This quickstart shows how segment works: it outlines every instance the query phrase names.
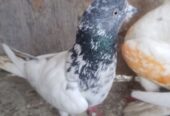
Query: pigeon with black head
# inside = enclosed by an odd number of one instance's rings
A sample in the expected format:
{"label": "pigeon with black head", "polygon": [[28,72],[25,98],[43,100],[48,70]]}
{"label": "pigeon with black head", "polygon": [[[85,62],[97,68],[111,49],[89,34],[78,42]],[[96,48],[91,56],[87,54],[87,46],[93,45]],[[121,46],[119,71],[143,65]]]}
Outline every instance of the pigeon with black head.
{"label": "pigeon with black head", "polygon": [[[23,53],[24,57],[29,57],[24,59],[22,57],[17,56],[18,52],[12,51],[7,45],[3,44],[4,49],[6,53],[11,61],[7,63],[1,56],[0,64],[0,68],[15,74],[28,80],[29,82],[44,99],[52,105],[59,110],[61,116],[75,115],[83,112],[90,108],[102,103],[108,94],[110,90],[114,80],[116,67],[117,57],[117,49],[118,33],[121,26],[125,20],[130,15],[135,11],[133,7],[128,4],[127,0],[94,0],[90,6],[86,9],[81,18],[79,26],[77,31],[75,44],[73,46],[70,50],[52,54],[48,54],[40,56],[34,57]],[[20,56],[22,55],[20,52]]]}

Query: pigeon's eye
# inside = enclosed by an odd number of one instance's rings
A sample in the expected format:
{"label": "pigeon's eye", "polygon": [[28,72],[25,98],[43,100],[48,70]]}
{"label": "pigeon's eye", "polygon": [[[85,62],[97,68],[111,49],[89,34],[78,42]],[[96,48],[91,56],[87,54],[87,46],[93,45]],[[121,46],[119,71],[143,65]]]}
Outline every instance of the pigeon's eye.
{"label": "pigeon's eye", "polygon": [[120,10],[116,9],[113,11],[113,16],[116,15],[118,15],[119,11]]}

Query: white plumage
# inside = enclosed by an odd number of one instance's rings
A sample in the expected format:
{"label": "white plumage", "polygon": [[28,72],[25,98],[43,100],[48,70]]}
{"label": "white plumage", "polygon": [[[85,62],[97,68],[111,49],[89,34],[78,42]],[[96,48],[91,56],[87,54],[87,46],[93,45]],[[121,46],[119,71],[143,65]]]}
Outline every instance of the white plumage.
{"label": "white plumage", "polygon": [[[170,47],[170,12],[169,14],[170,8],[170,0],[165,0],[165,2],[161,5],[155,9],[149,12],[136,22],[129,30],[125,38],[125,42],[122,49],[123,55],[128,64],[132,69],[135,73],[136,72],[139,77],[141,77],[140,81],[139,81],[144,88],[148,91],[152,91],[151,92],[147,92],[135,91],[132,92],[132,96],[135,98],[154,105],[151,106],[158,105],[159,108],[169,107],[170,109],[170,99],[169,101],[170,93],[168,92],[163,93],[159,92],[152,92],[155,91],[159,91],[160,86],[164,87],[165,88],[170,89],[170,51],[169,53]],[[133,108],[135,109],[133,110],[139,110],[137,109]],[[165,110],[168,114],[167,110]],[[141,109],[143,108],[142,106]]]}
{"label": "white plumage", "polygon": [[[8,69],[8,71],[13,73],[28,80],[29,82],[43,98],[55,107],[56,107],[61,111],[66,111],[70,113],[70,114],[74,114],[81,113],[87,110],[88,106],[87,102],[80,92],[77,84],[73,82],[73,83],[69,82],[66,80],[65,71],[65,66],[66,60],[68,53],[67,51],[59,53],[46,55],[39,56],[32,60],[26,61],[15,56],[15,55],[10,49],[7,45],[3,44],[3,47],[12,62],[7,61],[6,63],[6,59],[5,57],[2,61],[2,56],[1,58],[1,62],[5,61],[5,64],[0,64],[1,68]],[[68,90],[67,87],[69,85],[74,88]],[[8,62],[8,65],[6,64]]]}

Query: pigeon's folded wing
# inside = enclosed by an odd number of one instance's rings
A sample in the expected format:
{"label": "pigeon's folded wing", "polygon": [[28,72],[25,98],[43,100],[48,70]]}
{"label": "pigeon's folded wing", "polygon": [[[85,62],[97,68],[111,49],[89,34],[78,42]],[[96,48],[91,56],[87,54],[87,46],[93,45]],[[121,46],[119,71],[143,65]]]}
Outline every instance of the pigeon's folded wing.
{"label": "pigeon's folded wing", "polygon": [[59,97],[61,105],[61,111],[63,108],[63,110],[68,112],[72,114],[82,113],[83,112],[87,110],[88,108],[88,104],[86,100],[81,94],[79,90],[73,87],[69,88],[69,87],[65,89],[67,90],[61,91],[61,92]]}

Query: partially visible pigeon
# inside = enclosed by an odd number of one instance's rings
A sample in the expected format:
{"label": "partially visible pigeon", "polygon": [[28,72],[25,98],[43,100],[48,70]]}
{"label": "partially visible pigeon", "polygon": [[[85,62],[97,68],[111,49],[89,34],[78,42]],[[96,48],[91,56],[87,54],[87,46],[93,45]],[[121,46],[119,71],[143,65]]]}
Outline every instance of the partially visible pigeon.
{"label": "partially visible pigeon", "polygon": [[57,53],[44,55],[35,57],[10,48],[7,45],[3,44],[3,47],[10,61],[0,57],[0,68],[17,75],[27,80],[45,100],[59,110],[61,116],[68,116],[69,114],[73,115],[81,113],[92,107],[101,103],[107,96],[111,88],[115,75],[115,71],[117,59],[117,36],[120,28],[125,19],[134,13],[136,9],[128,4],[127,0],[94,0],[84,13],[81,19],[78,29],[74,46],[70,50]]}
{"label": "partially visible pigeon", "polygon": [[[155,91],[159,91],[160,87],[161,86],[165,88],[170,89],[170,51],[169,53],[170,47],[170,12],[169,14],[170,8],[170,0],[165,0],[165,2],[161,5],[155,9],[149,12],[135,23],[130,29],[127,34],[125,38],[125,41],[122,48],[122,53],[127,63],[132,70],[137,73],[137,74],[139,78],[140,76],[139,81],[141,84],[148,92],[135,91],[132,92],[132,97],[133,97],[142,101],[152,104],[159,106],[159,108],[164,107],[169,107],[170,109],[170,93],[168,92],[157,92]],[[170,112],[168,112],[169,114],[170,116]],[[134,110],[136,110],[135,107]]]}

